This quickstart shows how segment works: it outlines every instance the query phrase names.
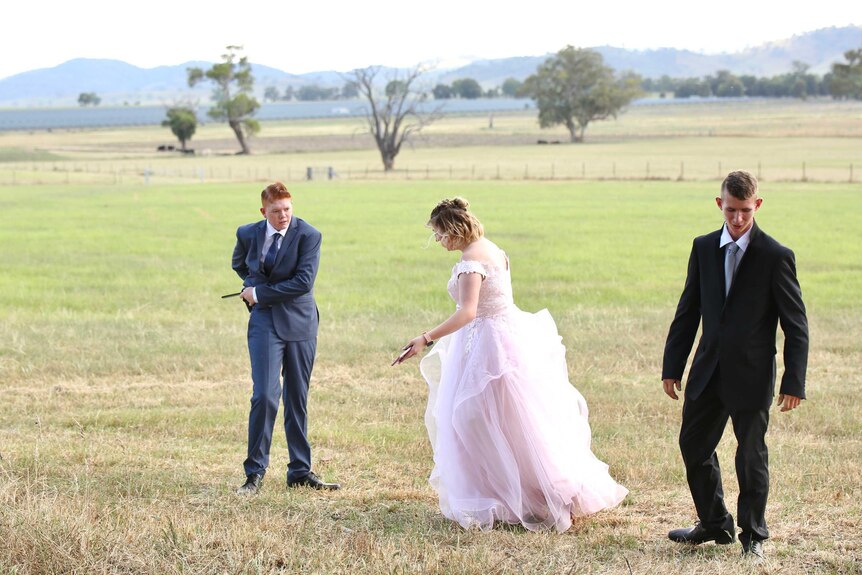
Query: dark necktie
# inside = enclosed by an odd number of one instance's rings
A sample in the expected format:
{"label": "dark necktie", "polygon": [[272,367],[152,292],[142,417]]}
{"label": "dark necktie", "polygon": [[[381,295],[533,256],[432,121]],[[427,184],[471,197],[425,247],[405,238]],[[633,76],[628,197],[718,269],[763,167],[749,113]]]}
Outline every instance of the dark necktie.
{"label": "dark necktie", "polygon": [[738,263],[738,256],[739,246],[734,242],[732,242],[727,245],[727,252],[725,258],[725,272],[726,294],[729,293],[735,274]]}
{"label": "dark necktie", "polygon": [[281,235],[277,233],[272,235],[272,242],[264,258],[264,271],[266,275],[270,274],[275,263],[278,250],[278,241]]}

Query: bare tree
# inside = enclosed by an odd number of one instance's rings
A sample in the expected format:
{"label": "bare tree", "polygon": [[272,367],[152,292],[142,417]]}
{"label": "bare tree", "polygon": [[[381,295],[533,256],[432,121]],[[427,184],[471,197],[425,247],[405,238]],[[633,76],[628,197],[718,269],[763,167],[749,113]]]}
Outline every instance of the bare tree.
{"label": "bare tree", "polygon": [[388,82],[383,87],[375,80],[380,72],[379,65],[352,71],[350,79],[355,84],[359,94],[368,104],[366,115],[369,132],[374,138],[382,159],[385,171],[394,170],[394,160],[400,151],[402,144],[414,134],[441,117],[442,105],[427,111],[422,110],[421,104],[428,99],[428,94],[419,87],[419,80],[429,69],[419,65],[404,74],[396,73],[387,78]]}

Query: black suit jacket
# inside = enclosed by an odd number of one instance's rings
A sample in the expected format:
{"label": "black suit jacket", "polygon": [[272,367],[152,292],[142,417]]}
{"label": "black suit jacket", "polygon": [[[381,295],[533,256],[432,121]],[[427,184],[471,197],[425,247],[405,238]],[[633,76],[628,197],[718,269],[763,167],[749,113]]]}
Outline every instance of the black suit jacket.
{"label": "black suit jacket", "polygon": [[265,220],[238,227],[236,235],[237,239],[232,258],[232,267],[243,281],[243,286],[255,286],[258,305],[271,306],[275,331],[281,339],[288,341],[302,341],[316,338],[319,324],[319,314],[314,297],[313,288],[319,265],[322,236],[318,230],[300,218],[293,217],[277,254],[275,263],[269,276],[264,273],[260,259],[267,228]]}
{"label": "black suit jacket", "polygon": [[785,368],[779,392],[804,398],[809,340],[806,314],[797,277],[794,253],[767,235],[754,223],[750,235],[750,243],[739,263],[731,290],[725,298],[724,262],[726,248],[719,248],[721,230],[696,238],[693,243],[686,281],[666,342],[663,364],[662,379],[681,379],[701,320],[702,332],[689,373],[684,395],[688,399],[696,399],[706,387],[717,367],[720,373],[720,396],[725,405],[736,410],[768,408],[772,401],[776,377],[775,350],[777,326],[779,321],[785,336],[783,355]]}

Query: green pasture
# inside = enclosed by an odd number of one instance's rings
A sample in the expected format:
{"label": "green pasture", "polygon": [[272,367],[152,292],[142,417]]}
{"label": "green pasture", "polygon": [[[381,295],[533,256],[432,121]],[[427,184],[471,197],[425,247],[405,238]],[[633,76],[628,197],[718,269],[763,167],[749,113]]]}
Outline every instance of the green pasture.
{"label": "green pasture", "polygon": [[[849,183],[769,182],[760,188],[765,201],[757,219],[763,229],[794,249],[812,331],[808,400],[793,414],[773,413],[770,434],[772,485],[767,566],[752,568],[739,563],[737,546],[681,548],[666,541],[666,532],[695,520],[676,444],[681,405],[660,392],[660,364],[664,338],[682,285],[692,237],[720,227],[721,216],[713,201],[718,181],[375,180],[294,182],[295,211],[325,235],[316,292],[322,319],[310,404],[310,431],[318,473],[345,486],[331,495],[285,489],[287,456],[282,431],[276,429],[271,470],[259,497],[238,500],[231,492],[241,482],[249,388],[245,335],[247,313],[239,301],[219,299],[241,285],[229,265],[236,226],[256,220],[261,183],[50,183],[0,186],[0,243],[4,251],[0,281],[0,573],[569,573],[859,573],[862,447],[859,400],[862,320],[862,185]],[[435,245],[423,223],[439,198],[467,196],[489,235],[511,256],[516,301],[523,310],[550,309],[567,347],[570,379],[588,398],[596,452],[631,493],[622,507],[579,521],[565,534],[536,534],[505,527],[486,533],[466,531],[441,518],[427,478],[433,462],[422,422],[426,390],[414,362],[393,369],[388,365],[401,344],[444,319],[453,308],[444,287],[457,256]],[[730,505],[737,493],[732,466],[734,445],[729,436],[720,447]]]}
{"label": "green pasture", "polygon": [[619,180],[720,181],[730,169],[748,168],[763,181],[862,182],[862,103],[819,99],[804,101],[787,99],[716,102],[685,101],[668,104],[633,106],[615,119],[590,123],[583,144],[568,144],[565,128],[539,129],[534,110],[476,115],[447,115],[405,144],[397,159],[395,173],[383,174],[379,156],[362,118],[317,119],[263,122],[260,134],[251,140],[253,157],[236,157],[237,144],[227,125],[209,122],[200,126],[189,145],[197,151],[194,156],[155,152],[158,145],[177,143],[168,129],[159,126],[19,132],[0,132],[0,185],[116,185],[270,181],[276,179],[292,182],[304,181],[308,167],[319,169],[314,178],[326,178],[326,168],[333,167],[339,180],[387,179],[448,181],[519,180]]}

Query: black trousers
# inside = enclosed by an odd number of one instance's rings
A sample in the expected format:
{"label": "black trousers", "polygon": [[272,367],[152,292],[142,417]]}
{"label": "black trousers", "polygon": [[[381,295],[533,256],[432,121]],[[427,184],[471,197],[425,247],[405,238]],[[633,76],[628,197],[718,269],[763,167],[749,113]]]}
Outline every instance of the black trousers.
{"label": "black trousers", "polygon": [[762,540],[769,538],[765,515],[769,484],[768,452],[765,440],[769,417],[769,409],[729,410],[719,396],[720,375],[717,369],[704,392],[695,400],[685,399],[679,441],[690,489],[699,519],[704,528],[734,532],[733,520],[724,503],[719,461],[715,451],[730,417],[737,442],[735,464],[740,493],[737,505],[737,525],[742,529],[741,541]]}

